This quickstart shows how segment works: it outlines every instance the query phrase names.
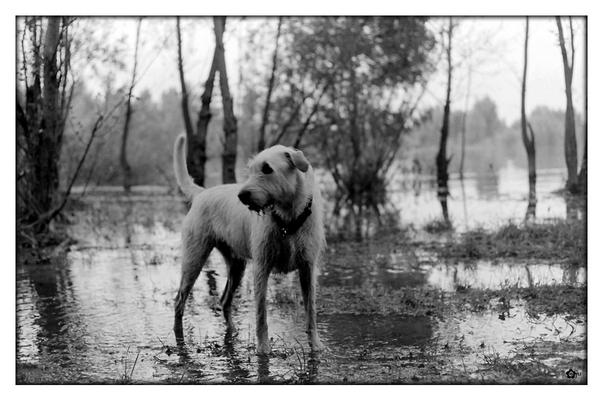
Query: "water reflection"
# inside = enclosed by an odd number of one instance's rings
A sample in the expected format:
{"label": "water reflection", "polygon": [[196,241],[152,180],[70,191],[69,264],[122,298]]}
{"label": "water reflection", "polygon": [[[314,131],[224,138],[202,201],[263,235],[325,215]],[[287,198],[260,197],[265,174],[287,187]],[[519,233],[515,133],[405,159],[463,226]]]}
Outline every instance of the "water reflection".
{"label": "water reflection", "polygon": [[[17,273],[20,282],[26,282],[31,289],[18,290],[17,301],[18,309],[25,310],[24,314],[18,314],[19,319],[28,318],[30,323],[20,323],[17,332],[17,347],[25,349],[23,355],[27,359],[46,358],[51,358],[53,362],[66,366],[70,363],[71,359],[65,352],[73,348],[84,351],[87,349],[85,325],[76,316],[79,302],[73,290],[73,284],[69,268],[65,266],[65,257],[51,259],[56,263],[33,266],[19,266]],[[23,338],[33,339],[33,342],[25,342]],[[27,331],[27,326],[33,330]]]}
{"label": "water reflection", "polygon": [[[408,381],[403,367],[398,367],[399,358],[408,367],[434,363],[411,358],[423,348],[436,348],[437,338],[469,334],[473,348],[505,327],[502,337],[509,340],[528,330],[537,339],[554,324],[566,330],[558,335],[561,339],[569,335],[564,319],[530,321],[518,307],[499,320],[498,314],[474,315],[467,312],[447,315],[448,320],[393,314],[336,314],[325,308],[318,319],[323,342],[332,351],[323,357],[301,354],[295,338],[307,349],[304,312],[295,276],[274,276],[269,287],[269,326],[272,337],[284,337],[274,347],[278,355],[293,346],[303,360],[299,362],[295,356],[260,358],[254,352],[254,312],[251,277],[245,279],[234,304],[234,320],[239,329],[237,335],[228,333],[218,303],[219,294],[225,284],[226,269],[221,257],[215,253],[199,279],[188,304],[184,321],[185,343],[177,343],[172,334],[173,301],[179,281],[180,247],[179,225],[185,209],[177,197],[148,198],[145,194],[136,199],[90,196],[86,209],[79,211],[71,232],[79,241],[65,259],[59,258],[40,266],[17,264],[17,363],[47,367],[64,366],[65,370],[81,372],[94,381],[117,381],[126,372],[136,382],[279,382],[287,380],[309,382],[340,382],[347,374],[356,381]],[[544,264],[478,262],[447,264],[425,251],[394,250],[373,240],[359,247],[354,243],[331,245],[318,282],[322,290],[344,294],[346,288],[359,287],[362,292],[397,292],[404,289],[439,289],[450,292],[468,287],[494,290],[509,287],[528,287],[559,284],[586,285],[586,269]],[[487,201],[479,198],[474,180],[467,178],[454,197],[447,198],[448,213],[456,220],[477,224],[483,217],[496,224],[504,218],[505,201],[513,218],[522,215],[524,202],[522,196],[509,196]],[[426,213],[440,214],[435,187],[425,187],[417,198],[411,193],[399,197],[398,208],[375,218],[368,228],[430,219]],[[556,211],[555,203],[565,215],[584,218],[585,207],[575,200],[567,202],[567,211],[563,197],[541,191],[537,217],[546,217]],[[467,367],[475,367],[481,359],[467,359]],[[133,373],[131,367],[138,351],[141,356]],[[493,341],[504,350],[514,348],[509,344]],[[391,366],[389,375],[383,372],[384,365]],[[581,337],[581,325],[572,336]],[[500,213],[489,211],[498,208]]]}
{"label": "water reflection", "polygon": [[[451,176],[448,189],[453,195],[442,199],[446,201],[445,205],[440,202],[435,185],[424,184],[419,196],[415,196],[412,190],[402,189],[401,176],[397,176],[391,182],[388,190],[390,201],[399,211],[399,222],[404,226],[411,224],[418,229],[430,222],[444,217],[445,207],[455,230],[460,233],[474,227],[494,228],[510,221],[521,221],[529,204],[527,170],[507,165],[495,171],[495,175],[485,174],[465,174],[463,182],[455,176]],[[575,199],[565,206],[568,200],[560,191],[564,186],[564,170],[538,170],[536,186],[537,197],[535,207],[535,219],[567,219],[567,215],[583,218],[581,211],[575,211],[577,202]]]}
{"label": "water reflection", "polygon": [[528,200],[527,211],[526,209],[525,220],[526,222],[530,221],[534,221],[536,217],[536,213],[537,199],[535,196],[530,196]]}
{"label": "water reflection", "polygon": [[[250,377],[250,373],[248,369],[244,367],[244,361],[241,357],[236,348],[236,346],[241,346],[242,342],[238,339],[238,335],[230,329],[227,329],[223,342],[223,352],[227,360],[228,369],[224,377],[229,381],[233,383],[245,380]],[[259,373],[259,383],[260,381],[260,371]]]}
{"label": "water reflection", "polygon": [[490,261],[481,261],[476,264],[462,263],[450,266],[446,265],[437,265],[432,267],[427,276],[427,281],[430,286],[447,291],[453,291],[464,288],[500,290],[506,288],[531,288],[539,286],[563,284],[576,286],[586,284],[586,273],[585,268],[576,268],[560,265],[536,265],[494,264]]}
{"label": "water reflection", "polygon": [[564,195],[566,207],[566,219],[574,221],[579,220],[583,220],[587,218],[586,211],[586,198],[575,196],[567,193]]}
{"label": "water reflection", "polygon": [[448,199],[449,193],[445,192],[446,193],[438,193],[438,197],[442,209],[442,213],[443,219],[446,224],[446,225],[450,225],[450,216],[449,218],[447,199]]}
{"label": "water reflection", "polygon": [[432,335],[432,319],[426,316],[412,317],[397,315],[384,316],[378,315],[366,315],[338,314],[336,315],[327,315],[320,318],[320,323],[325,331],[328,343],[342,351],[352,351],[354,355],[359,357],[360,353],[353,352],[357,349],[362,350],[371,350],[378,347],[387,346],[418,346],[427,342]]}
{"label": "water reflection", "polygon": [[358,269],[345,262],[350,254],[338,253],[335,260],[328,261],[322,272],[320,283],[324,286],[350,286],[359,287],[372,284],[390,289],[410,288],[427,285],[433,288],[451,292],[464,288],[490,289],[495,290],[514,287],[516,288],[563,284],[570,285],[584,285],[586,281],[586,272],[584,267],[576,268],[559,264],[534,264],[514,262],[502,262],[481,260],[454,264],[435,263],[433,255],[425,253],[415,254],[405,251],[399,251],[384,255],[374,251],[363,255],[374,260],[361,265]]}
{"label": "water reflection", "polygon": [[493,166],[493,164],[489,164],[487,172],[474,174],[474,179],[475,177],[477,191],[479,192],[481,198],[485,200],[494,199],[498,197],[499,193],[499,177]]}

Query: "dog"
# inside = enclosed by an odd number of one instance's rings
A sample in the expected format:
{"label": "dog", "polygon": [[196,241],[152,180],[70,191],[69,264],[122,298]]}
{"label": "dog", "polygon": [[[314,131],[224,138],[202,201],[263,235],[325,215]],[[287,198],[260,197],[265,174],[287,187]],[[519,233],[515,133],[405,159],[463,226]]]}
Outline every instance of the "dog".
{"label": "dog", "polygon": [[319,338],[316,319],[316,288],[317,268],[325,242],[321,193],[315,181],[314,171],[302,151],[281,145],[277,145],[264,150],[249,161],[249,177],[244,184],[226,184],[210,188],[203,188],[194,183],[188,172],[185,160],[186,135],[180,135],[176,140],[174,148],[174,171],[178,186],[192,205],[182,225],[182,264],[180,285],[175,301],[175,313],[174,330],[176,337],[183,338],[182,319],[186,300],[210,253],[215,247],[223,255],[227,268],[227,282],[220,301],[228,331],[234,330],[231,315],[231,305],[236,290],[241,283],[248,260],[252,260],[254,265],[253,275],[256,319],[257,353],[263,355],[270,353],[266,306],[267,284],[270,273],[287,273],[298,270],[306,317],[306,329],[312,350],[319,351],[324,348]]}

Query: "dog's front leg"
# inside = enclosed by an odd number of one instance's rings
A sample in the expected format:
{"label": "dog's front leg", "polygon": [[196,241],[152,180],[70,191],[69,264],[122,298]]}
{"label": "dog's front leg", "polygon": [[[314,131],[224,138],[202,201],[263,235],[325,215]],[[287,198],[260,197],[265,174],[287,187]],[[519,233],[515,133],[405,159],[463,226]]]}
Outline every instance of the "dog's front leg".
{"label": "dog's front leg", "polygon": [[307,319],[307,333],[310,339],[312,349],[315,351],[319,351],[325,348],[324,347],[319,338],[316,321],[316,276],[310,265],[302,265],[304,266],[299,268],[299,275],[303,296]]}
{"label": "dog's front leg", "polygon": [[257,264],[255,268],[254,279],[254,289],[256,312],[256,333],[258,342],[257,349],[257,354],[265,355],[270,353],[270,346],[268,334],[267,315],[266,304],[267,286],[269,275],[268,267]]}

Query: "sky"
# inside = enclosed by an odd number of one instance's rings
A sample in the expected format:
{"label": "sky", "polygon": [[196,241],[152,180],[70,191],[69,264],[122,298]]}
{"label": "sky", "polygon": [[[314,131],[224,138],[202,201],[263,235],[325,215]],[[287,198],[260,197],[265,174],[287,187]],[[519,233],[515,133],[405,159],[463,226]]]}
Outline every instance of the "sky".
{"label": "sky", "polygon": [[[453,109],[462,110],[466,104],[469,68],[471,72],[469,107],[478,99],[488,96],[497,104],[500,118],[509,124],[520,118],[520,98],[525,20],[521,17],[486,18],[459,18],[454,40],[456,69],[453,81]],[[565,109],[565,81],[555,19],[551,17],[532,17],[530,21],[528,84],[526,101],[528,112],[541,105],[554,109]],[[148,89],[157,100],[163,92],[171,88],[180,89],[176,61],[175,18],[151,18],[144,20],[142,27],[142,44],[139,60],[141,75],[137,90]],[[214,37],[211,18],[184,18],[181,23],[186,79],[190,91],[195,95],[200,95],[200,88],[208,73],[214,47]],[[225,40],[226,57],[231,89],[235,100],[239,75],[240,56],[243,51],[244,41],[242,33],[247,27],[262,23],[259,19],[253,18],[242,21],[238,18],[231,18],[227,21]],[[573,84],[574,105],[577,112],[583,111],[585,96],[585,41],[584,19],[574,19],[575,37],[575,62]],[[136,19],[118,18],[108,22],[111,30],[111,41],[123,36],[125,48],[122,60],[127,64],[125,71],[117,74],[116,79],[122,83],[127,79],[133,53]],[[442,106],[446,83],[446,63],[441,61],[437,71],[432,77],[423,100],[423,106]],[[263,59],[267,66],[271,57],[273,39],[267,36],[264,50],[255,56]],[[430,22],[432,29],[447,23],[447,19],[433,18]],[[567,20],[563,19],[563,29],[567,32]],[[271,26],[275,27],[277,19],[271,18]],[[265,85],[268,72],[265,67]],[[163,46],[166,37],[168,45]],[[471,57],[464,56],[470,51]]]}

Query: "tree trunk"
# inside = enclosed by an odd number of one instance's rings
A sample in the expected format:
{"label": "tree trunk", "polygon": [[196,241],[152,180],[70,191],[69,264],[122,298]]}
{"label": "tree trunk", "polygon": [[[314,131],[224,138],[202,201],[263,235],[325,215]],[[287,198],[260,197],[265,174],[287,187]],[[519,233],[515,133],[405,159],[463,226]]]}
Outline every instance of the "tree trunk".
{"label": "tree trunk", "polygon": [[233,101],[229,89],[224,50],[223,39],[223,35],[225,28],[225,17],[214,17],[214,27],[216,42],[215,57],[217,61],[217,67],[219,71],[219,78],[220,88],[223,106],[224,120],[224,132],[225,138],[222,159],[222,168],[223,184],[236,183],[235,169],[237,156],[237,121],[234,114],[233,105]]}
{"label": "tree trunk", "polygon": [[186,162],[188,170],[195,183],[200,186],[204,186],[204,171],[206,160],[206,139],[208,132],[208,126],[212,116],[210,110],[210,106],[216,70],[216,48],[214,53],[209,75],[205,83],[204,91],[201,97],[202,106],[198,114],[195,133],[192,124],[191,117],[189,111],[189,97],[185,81],[183,67],[182,45],[180,25],[180,21],[177,17],[178,60],[178,66],[182,95],[182,100],[181,102],[187,141],[187,153]]}
{"label": "tree trunk", "polygon": [[574,114],[572,95],[572,85],[574,54],[574,45],[573,40],[574,38],[571,19],[569,17],[571,44],[571,49],[570,62],[567,54],[562,25],[560,17],[556,17],[556,21],[557,25],[565,79],[566,104],[565,121],[565,136],[564,140],[565,150],[565,155],[567,170],[567,189],[574,194],[578,190],[577,182],[578,178],[577,173],[577,147]]}
{"label": "tree trunk", "polygon": [[131,167],[127,159],[127,142],[129,134],[130,121],[133,112],[131,103],[132,95],[136,82],[136,78],[138,55],[139,41],[142,18],[139,18],[136,31],[134,58],[131,81],[129,88],[127,97],[125,118],[120,151],[120,162],[123,173],[123,187],[125,192],[129,192],[131,188]]}
{"label": "tree trunk", "polygon": [[58,165],[60,150],[58,141],[61,113],[59,109],[59,82],[58,75],[57,54],[59,43],[60,23],[61,17],[49,17],[46,29],[43,50],[43,74],[42,105],[42,120],[39,132],[31,132],[39,137],[37,151],[38,159],[34,161],[35,178],[32,186],[33,194],[40,212],[46,212],[51,209],[59,181],[58,170]]}
{"label": "tree trunk", "polygon": [[586,140],[584,144],[584,150],[582,163],[580,171],[578,176],[578,180],[579,192],[583,194],[587,194],[587,131],[586,133]]}
{"label": "tree trunk", "polygon": [[465,108],[462,120],[461,141],[461,155],[459,169],[459,175],[461,180],[463,180],[464,174],[464,167],[466,147],[466,131],[468,110],[470,93],[471,85],[471,77],[472,73],[471,66],[469,66],[467,82],[467,89],[465,101]]}
{"label": "tree trunk", "polygon": [[529,21],[530,20],[526,16],[524,50],[524,62],[521,95],[521,134],[524,146],[526,151],[528,163],[529,189],[529,201],[528,210],[526,214],[526,219],[530,218],[535,216],[536,190],[536,177],[535,144],[534,132],[527,121],[526,110],[526,88],[527,78],[528,56]]}
{"label": "tree trunk", "polygon": [[452,75],[452,36],[453,26],[452,19],[450,16],[447,35],[448,41],[446,49],[446,55],[448,67],[447,80],[446,100],[444,108],[443,119],[441,130],[440,145],[436,159],[437,173],[438,195],[447,195],[448,191],[448,167],[450,160],[446,155],[446,150],[449,131],[449,120],[450,116]]}
{"label": "tree trunk", "polygon": [[268,84],[268,88],[266,97],[264,110],[262,120],[259,132],[258,149],[259,152],[263,150],[266,146],[265,142],[266,128],[268,121],[271,98],[274,85],[276,71],[277,69],[277,60],[282,21],[282,17],[279,17],[276,36],[275,41],[275,48],[273,53],[272,66],[270,78]]}
{"label": "tree trunk", "polygon": [[181,33],[180,24],[180,19],[178,16],[176,19],[177,47],[178,53],[178,69],[182,94],[181,103],[183,117],[187,141],[189,143],[194,133],[189,110],[189,98],[185,81],[183,66],[182,45]]}
{"label": "tree trunk", "polygon": [[[587,139],[588,135],[587,126],[587,119],[588,115],[587,108],[588,108],[587,101],[587,96],[585,97],[584,112],[584,127],[585,137],[583,157],[581,166],[578,178],[579,192],[583,194],[587,194],[587,154],[588,148]],[[587,23],[586,25],[586,31],[587,29]]]}

